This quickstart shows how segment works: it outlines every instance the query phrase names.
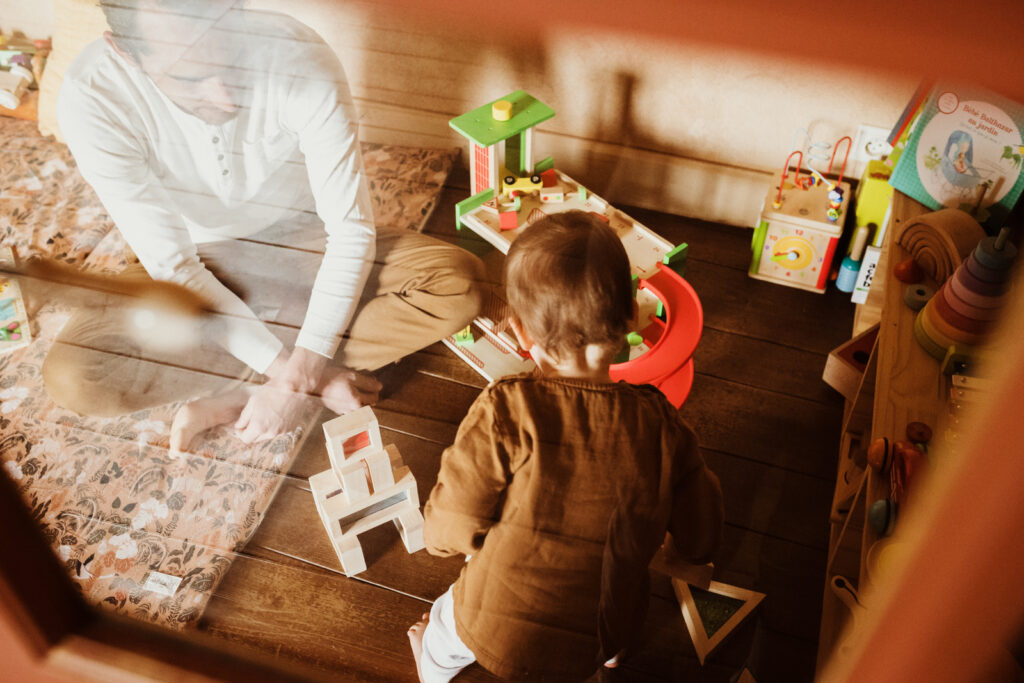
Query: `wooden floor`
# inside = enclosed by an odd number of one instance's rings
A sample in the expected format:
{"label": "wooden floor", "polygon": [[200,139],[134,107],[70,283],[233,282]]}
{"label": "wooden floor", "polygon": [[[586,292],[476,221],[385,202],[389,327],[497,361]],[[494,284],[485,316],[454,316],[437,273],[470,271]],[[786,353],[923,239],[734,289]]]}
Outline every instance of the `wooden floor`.
{"label": "wooden floor", "polygon": [[[682,413],[699,435],[706,461],[722,480],[726,511],[725,543],[716,561],[716,579],[767,593],[760,610],[700,667],[667,578],[653,572],[653,595],[642,648],[614,673],[600,672],[594,680],[653,681],[732,681],[745,666],[760,683],[794,683],[813,679],[829,520],[843,399],[820,381],[826,352],[849,337],[854,309],[836,290],[822,296],[748,278],[750,232],[623,206],[623,210],[672,241],[691,244],[686,276],[701,297],[705,311],[705,330],[695,356],[696,381]],[[405,631],[457,577],[462,561],[406,553],[394,528],[387,524],[360,537],[369,569],[353,578],[343,576],[313,505],[305,478],[328,467],[322,432],[311,436],[258,530],[210,601],[200,628],[216,636],[329,672],[346,681],[414,681],[416,674]],[[386,397],[375,407],[386,443],[395,443],[417,479],[422,503],[435,483],[442,451],[485,381],[442,345],[436,344],[381,372]],[[426,231],[450,240],[469,240],[453,230],[453,203],[469,195],[463,187],[447,187]],[[457,680],[488,680],[493,677],[474,665]]]}

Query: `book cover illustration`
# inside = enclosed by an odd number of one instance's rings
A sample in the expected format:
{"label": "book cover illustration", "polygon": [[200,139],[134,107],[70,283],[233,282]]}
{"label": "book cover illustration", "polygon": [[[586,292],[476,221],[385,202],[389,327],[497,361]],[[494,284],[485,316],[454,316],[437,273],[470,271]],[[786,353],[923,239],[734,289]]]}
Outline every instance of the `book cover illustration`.
{"label": "book cover illustration", "polygon": [[14,264],[13,255],[9,248],[1,248],[0,253],[0,353],[14,350],[28,345],[31,341],[28,319],[24,303],[18,283],[2,274],[3,266]]}
{"label": "book cover illustration", "polygon": [[890,182],[892,186],[933,209],[958,208],[967,211],[990,230],[999,229],[1024,189],[1024,170],[1021,162],[1024,146],[1021,130],[1024,125],[1024,107],[996,95],[979,90],[940,85],[934,88],[918,117],[903,153],[897,162]]}

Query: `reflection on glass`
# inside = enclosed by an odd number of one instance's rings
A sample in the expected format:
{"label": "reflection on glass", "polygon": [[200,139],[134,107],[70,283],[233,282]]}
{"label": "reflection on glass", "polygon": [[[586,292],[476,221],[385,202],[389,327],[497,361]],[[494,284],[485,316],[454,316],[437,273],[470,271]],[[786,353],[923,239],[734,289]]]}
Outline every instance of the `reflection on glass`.
{"label": "reflection on glass", "polygon": [[410,207],[387,205],[397,196],[367,185],[356,117],[342,65],[314,30],[283,14],[244,10],[233,1],[103,0],[98,8],[110,28],[79,53],[64,74],[56,114],[67,146],[4,126],[4,136],[21,154],[8,170],[7,198],[26,202],[19,228],[3,236],[20,258],[17,273],[32,343],[0,355],[0,452],[4,466],[89,603],[170,627],[194,626],[234,557],[255,531],[308,435],[323,417],[322,406],[340,414],[377,401],[381,385],[371,372],[464,327],[477,311],[480,262],[467,252],[412,230],[375,227],[374,205],[408,218]]}

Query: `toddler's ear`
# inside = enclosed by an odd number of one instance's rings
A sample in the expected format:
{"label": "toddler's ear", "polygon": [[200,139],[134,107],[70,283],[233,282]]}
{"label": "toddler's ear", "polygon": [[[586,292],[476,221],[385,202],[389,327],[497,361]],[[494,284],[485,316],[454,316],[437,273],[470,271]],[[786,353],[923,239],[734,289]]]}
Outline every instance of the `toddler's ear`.
{"label": "toddler's ear", "polygon": [[529,352],[534,345],[534,342],[532,338],[523,326],[520,320],[514,316],[509,316],[509,323],[520,346],[523,350]]}

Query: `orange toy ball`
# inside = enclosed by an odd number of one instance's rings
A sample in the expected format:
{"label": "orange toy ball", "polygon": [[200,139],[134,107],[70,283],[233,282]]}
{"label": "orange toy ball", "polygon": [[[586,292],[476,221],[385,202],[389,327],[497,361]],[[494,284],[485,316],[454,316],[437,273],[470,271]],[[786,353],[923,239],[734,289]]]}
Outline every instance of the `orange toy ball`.
{"label": "orange toy ball", "polygon": [[921,269],[912,258],[904,261],[896,265],[893,270],[894,277],[898,280],[906,284],[914,284],[922,281],[924,276]]}

